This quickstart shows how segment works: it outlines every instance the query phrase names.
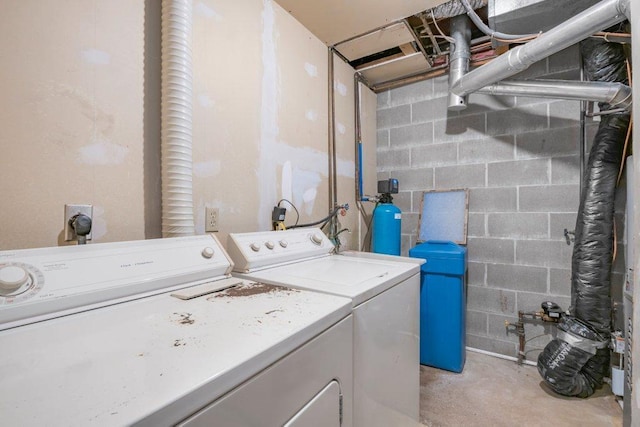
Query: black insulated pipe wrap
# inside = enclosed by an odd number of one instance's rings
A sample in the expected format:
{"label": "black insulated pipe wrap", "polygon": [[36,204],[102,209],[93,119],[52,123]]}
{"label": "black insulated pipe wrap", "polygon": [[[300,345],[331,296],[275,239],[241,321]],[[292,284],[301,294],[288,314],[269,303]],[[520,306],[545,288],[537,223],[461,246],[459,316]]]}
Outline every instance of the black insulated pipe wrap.
{"label": "black insulated pipe wrap", "polygon": [[[604,376],[608,375],[610,353],[607,345],[611,329],[611,273],[613,246],[614,199],[618,173],[622,163],[623,149],[630,121],[630,112],[614,112],[600,116],[600,124],[589,155],[576,223],[574,247],[572,257],[571,296],[571,315],[560,321],[558,328],[562,333],[548,344],[538,358],[538,371],[549,386],[560,395],[587,397],[602,385]],[[626,59],[622,46],[601,40],[587,39],[580,44],[587,79],[591,81],[616,82],[627,84]],[[571,335],[597,342],[601,340],[605,345],[586,351],[580,346],[572,345]],[[611,106],[605,103],[599,103],[601,113],[610,110]]]}

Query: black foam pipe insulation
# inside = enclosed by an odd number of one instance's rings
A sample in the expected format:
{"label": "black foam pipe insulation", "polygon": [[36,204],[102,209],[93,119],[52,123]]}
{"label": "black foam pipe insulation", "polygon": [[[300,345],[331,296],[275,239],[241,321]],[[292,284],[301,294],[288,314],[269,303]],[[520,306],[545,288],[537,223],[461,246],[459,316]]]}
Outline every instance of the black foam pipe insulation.
{"label": "black foam pipe insulation", "polygon": [[[611,271],[613,247],[613,231],[614,201],[617,177],[621,166],[624,144],[630,120],[630,112],[610,113],[600,116],[600,124],[591,149],[585,173],[585,180],[576,222],[576,235],[572,261],[572,314],[591,325],[599,333],[609,337],[611,326]],[[588,79],[594,81],[617,82],[628,84],[625,53],[621,45],[593,39],[581,42],[581,50],[585,66],[585,74]],[[611,108],[608,104],[599,103],[600,112],[605,112]]]}
{"label": "black foam pipe insulation", "polygon": [[572,260],[572,312],[576,317],[589,323],[599,333],[609,335],[611,328],[611,270],[613,246],[613,234],[614,198],[616,183],[622,155],[622,146],[629,123],[629,114],[614,114],[602,117],[586,170],[586,183],[576,225],[576,237]]}
{"label": "black foam pipe insulation", "polygon": [[[600,116],[600,124],[589,155],[576,223],[575,238],[572,260],[570,323],[559,325],[560,334],[546,346],[538,360],[538,371],[550,387],[558,393],[569,396],[588,397],[600,386],[609,369],[609,349],[600,343],[608,343],[611,331],[611,272],[613,248],[613,235],[614,201],[617,177],[622,163],[623,149],[630,121],[630,112],[612,112]],[[580,44],[587,79],[593,81],[628,83],[626,67],[626,57],[622,46],[597,39],[587,39]],[[600,112],[606,112],[612,108],[608,104],[599,103]]]}

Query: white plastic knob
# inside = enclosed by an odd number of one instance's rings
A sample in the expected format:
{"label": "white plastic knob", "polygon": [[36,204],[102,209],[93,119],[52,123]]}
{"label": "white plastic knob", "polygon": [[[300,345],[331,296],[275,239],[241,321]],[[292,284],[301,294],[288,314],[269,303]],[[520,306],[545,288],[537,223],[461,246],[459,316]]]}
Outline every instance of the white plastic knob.
{"label": "white plastic knob", "polygon": [[202,251],[202,256],[205,258],[209,259],[213,257],[215,253],[214,249],[210,247],[205,247]]}
{"label": "white plastic knob", "polygon": [[260,249],[260,245],[254,242],[250,244],[250,248],[255,252],[258,252]]}
{"label": "white plastic knob", "polygon": [[279,244],[282,248],[286,248],[288,246],[288,242],[284,239],[279,241]]}
{"label": "white plastic knob", "polygon": [[311,240],[314,244],[319,245],[321,244],[323,240],[321,235],[317,234],[319,233],[315,233],[311,236]]}
{"label": "white plastic knob", "polygon": [[274,249],[275,245],[273,241],[267,241],[265,244],[266,247],[270,250]]}
{"label": "white plastic knob", "polygon": [[28,283],[29,279],[29,274],[23,267],[11,266],[0,267],[0,293],[4,294],[8,294],[17,290],[24,285]]}

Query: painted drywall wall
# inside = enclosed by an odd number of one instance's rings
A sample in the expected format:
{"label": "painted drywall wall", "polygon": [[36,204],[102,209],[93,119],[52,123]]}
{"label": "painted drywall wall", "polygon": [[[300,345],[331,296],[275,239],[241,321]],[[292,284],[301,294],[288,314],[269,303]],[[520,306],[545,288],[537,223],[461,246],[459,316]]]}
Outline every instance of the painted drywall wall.
{"label": "painted drywall wall", "polygon": [[2,73],[0,84],[0,144],[2,151],[0,158],[0,250],[42,246],[54,246],[62,242],[64,203],[86,203],[94,205],[93,241],[130,240],[144,238],[142,146],[143,65],[142,60],[144,3],[127,1],[73,0],[62,3],[26,0],[0,2],[0,66]]}
{"label": "painted drywall wall", "polygon": [[[356,179],[355,114],[355,97],[354,70],[335,55],[334,64],[335,74],[334,83],[336,123],[335,121],[337,185],[337,203],[341,204],[348,203],[350,208],[345,217],[339,217],[341,229],[348,229],[340,234],[341,248],[356,250],[362,248],[362,241],[366,231],[366,224],[358,209],[356,197]],[[375,125],[376,95],[360,83],[360,99],[361,135],[363,142],[363,159],[369,160],[364,169],[363,179],[369,189],[375,183],[376,177],[375,163],[376,157]]]}
{"label": "painted drywall wall", "polygon": [[341,246],[351,249],[357,248],[358,242],[358,215],[356,207],[355,188],[355,132],[354,105],[355,99],[354,70],[334,54],[334,75],[333,88],[336,118],[334,123],[335,131],[336,169],[337,200],[338,204],[348,204],[350,208],[345,217],[339,216],[340,230],[347,229],[339,234]]}
{"label": "painted drywall wall", "polygon": [[[328,48],[280,7],[270,0],[255,0],[241,3],[224,0],[202,0],[194,2],[194,193],[196,228],[197,233],[204,233],[204,213],[206,205],[220,209],[220,238],[224,242],[228,233],[271,229],[271,208],[282,199],[290,200],[299,210],[301,224],[323,218],[328,212]],[[337,134],[340,147],[338,170],[341,182],[339,187],[353,185],[353,70],[346,64],[336,61]],[[287,202],[281,204],[288,209],[286,225],[295,223],[296,215]],[[347,228],[358,219],[354,210],[341,220]]]}
{"label": "painted drywall wall", "polygon": [[[160,237],[159,103],[160,99],[160,4],[151,0],[136,2],[76,1],[53,5],[32,1],[0,3],[0,14],[3,73],[0,119],[3,154],[0,158],[0,195],[4,203],[0,215],[0,250],[61,245],[64,203],[89,203],[95,206],[94,243]],[[194,211],[197,233],[204,233],[204,206],[220,208],[220,238],[224,243],[227,233],[270,229],[271,208],[282,198],[290,199],[300,209],[300,223],[322,218],[328,213],[328,84],[328,48],[272,0],[254,0],[240,3],[227,0],[197,0],[193,2],[194,143]],[[337,60],[336,83],[339,191],[353,195],[353,69]],[[354,208],[341,221],[342,226],[357,230],[357,214]],[[295,222],[295,213],[289,210],[287,225]],[[375,101],[368,107],[375,112]]]}

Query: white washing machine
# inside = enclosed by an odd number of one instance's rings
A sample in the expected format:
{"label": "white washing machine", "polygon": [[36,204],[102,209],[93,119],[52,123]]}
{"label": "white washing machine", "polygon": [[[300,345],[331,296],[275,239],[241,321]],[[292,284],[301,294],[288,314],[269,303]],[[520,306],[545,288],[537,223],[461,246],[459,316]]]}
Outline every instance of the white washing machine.
{"label": "white washing machine", "polygon": [[214,236],[199,236],[180,238],[0,252],[0,424],[10,426],[164,425],[269,426],[352,426],[352,367],[343,361],[352,358],[352,330],[351,301],[345,298],[246,281],[230,276],[231,263]]}
{"label": "white washing machine", "polygon": [[344,252],[335,256],[333,245],[318,228],[309,228],[283,231],[230,234],[227,249],[235,264],[234,273],[237,277],[302,289],[318,291],[350,298],[353,302],[354,332],[354,426],[413,426],[419,424],[419,308],[420,266],[424,261],[408,258],[357,252]]}

